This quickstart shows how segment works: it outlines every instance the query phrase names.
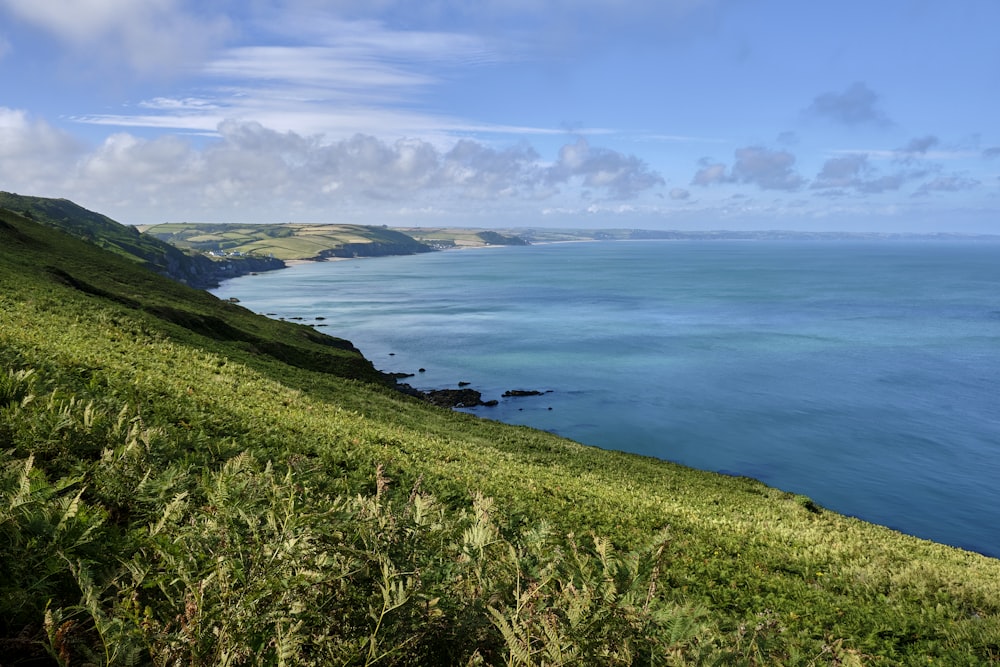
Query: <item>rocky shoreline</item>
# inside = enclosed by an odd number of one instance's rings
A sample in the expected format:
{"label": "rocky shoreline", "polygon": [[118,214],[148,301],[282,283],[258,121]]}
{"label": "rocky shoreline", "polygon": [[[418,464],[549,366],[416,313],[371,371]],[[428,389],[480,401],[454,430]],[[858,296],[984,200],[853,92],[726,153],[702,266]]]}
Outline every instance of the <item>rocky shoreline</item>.
{"label": "rocky shoreline", "polygon": [[[493,407],[499,404],[498,399],[483,400],[482,392],[469,388],[467,382],[458,382],[460,388],[454,389],[449,388],[425,390],[417,389],[408,384],[397,382],[400,377],[411,377],[411,374],[389,374],[397,380],[395,388],[408,395],[416,397],[437,406],[450,409],[480,407]],[[505,391],[501,397],[506,398],[528,397],[539,396],[552,393],[552,390],[525,390],[516,389]]]}

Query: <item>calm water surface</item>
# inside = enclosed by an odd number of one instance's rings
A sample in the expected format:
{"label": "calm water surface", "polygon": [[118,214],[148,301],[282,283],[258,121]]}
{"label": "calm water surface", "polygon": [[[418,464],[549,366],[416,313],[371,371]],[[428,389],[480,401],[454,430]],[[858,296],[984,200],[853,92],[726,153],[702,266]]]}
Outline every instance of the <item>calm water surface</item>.
{"label": "calm water surface", "polygon": [[576,243],[473,250],[306,265],[226,282],[215,294],[238,297],[251,310],[328,324],[322,331],[352,340],[382,371],[428,370],[410,381],[420,388],[453,387],[466,380],[490,399],[509,389],[553,390],[542,397],[503,399],[496,408],[477,408],[476,414],[545,429],[588,444],[650,455],[704,469],[755,477],[781,489],[806,494],[823,506],[927,538],[1000,557],[1000,244],[955,242],[876,242],[665,241]]}

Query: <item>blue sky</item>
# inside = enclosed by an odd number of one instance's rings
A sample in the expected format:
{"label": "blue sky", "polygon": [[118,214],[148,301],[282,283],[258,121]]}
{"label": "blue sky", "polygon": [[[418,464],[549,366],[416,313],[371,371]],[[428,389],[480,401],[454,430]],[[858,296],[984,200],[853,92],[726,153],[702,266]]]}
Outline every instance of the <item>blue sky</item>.
{"label": "blue sky", "polygon": [[68,198],[130,224],[176,221],[261,222],[349,222],[406,225],[931,231],[1000,233],[1000,38],[1000,4],[994,0],[840,0],[424,0],[0,0],[0,190]]}

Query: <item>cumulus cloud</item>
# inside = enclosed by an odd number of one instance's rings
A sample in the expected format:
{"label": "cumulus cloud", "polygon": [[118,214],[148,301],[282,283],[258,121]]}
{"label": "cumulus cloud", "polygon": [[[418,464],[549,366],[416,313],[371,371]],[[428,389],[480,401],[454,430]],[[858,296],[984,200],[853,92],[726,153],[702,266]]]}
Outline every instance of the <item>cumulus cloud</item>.
{"label": "cumulus cloud", "polygon": [[692,180],[693,185],[707,186],[732,182],[727,172],[727,166],[722,163],[712,163],[704,158],[701,162],[701,167],[695,174]]}
{"label": "cumulus cloud", "polygon": [[384,139],[361,133],[340,140],[271,129],[257,122],[225,121],[218,126],[216,139],[198,142],[172,134],[149,140],[123,131],[112,135],[93,149],[78,145],[64,133],[20,111],[0,108],[0,182],[13,191],[58,193],[109,211],[144,211],[143,216],[155,216],[160,207],[210,217],[220,212],[255,219],[278,212],[341,210],[348,204],[360,207],[394,202],[414,209],[468,198],[488,202],[512,201],[529,202],[554,197],[556,184],[574,194],[581,186],[609,199],[628,199],[664,181],[638,158],[580,140],[563,146],[556,161],[548,162],[526,143],[501,148],[465,138],[445,148],[419,138]]}
{"label": "cumulus cloud", "polygon": [[524,144],[505,149],[499,150],[471,140],[463,139],[444,155],[441,167],[441,181],[461,187],[466,195],[475,198],[485,198],[495,196],[513,196],[534,191],[537,179],[539,154],[532,148]]}
{"label": "cumulus cloud", "polygon": [[852,187],[862,180],[862,176],[871,169],[866,154],[850,154],[849,155],[828,159],[812,184],[813,188],[819,189]]}
{"label": "cumulus cloud", "polygon": [[690,191],[682,188],[672,188],[669,193],[670,198],[673,200],[687,200],[690,196]]}
{"label": "cumulus cloud", "polygon": [[715,163],[707,159],[700,160],[701,168],[696,172],[692,180],[693,185],[707,186],[730,183],[753,184],[764,190],[776,190],[795,191],[805,183],[803,178],[792,169],[796,159],[793,154],[782,150],[773,150],[759,146],[750,146],[735,150],[735,161],[730,171],[724,163]]}
{"label": "cumulus cloud", "polygon": [[1000,157],[1000,146],[996,147],[992,147],[988,148],[983,151],[983,157],[988,158],[993,158]]}
{"label": "cumulus cloud", "polygon": [[[824,194],[842,194],[848,191],[863,194],[876,194],[898,191],[912,183],[934,176],[931,180],[926,181],[913,193],[921,196],[936,192],[967,190],[978,186],[979,182],[974,179],[956,175],[948,176],[940,175],[942,165],[931,162],[932,158],[967,157],[966,153],[931,150],[941,144],[938,137],[931,134],[911,139],[906,145],[891,151],[875,151],[851,153],[828,159],[812,183],[812,189],[824,190]],[[888,172],[877,168],[870,158],[881,161],[883,165],[890,165],[893,170]]]}
{"label": "cumulus cloud", "polygon": [[217,43],[228,32],[228,22],[219,16],[208,16],[198,10],[202,5],[176,0],[60,0],[0,0],[0,6],[21,21],[50,33],[91,55],[97,52],[109,59],[125,61],[133,70],[142,73],[160,72],[188,64],[211,45]]}
{"label": "cumulus cloud", "polygon": [[852,126],[865,124],[882,125],[887,125],[892,123],[885,114],[878,106],[878,95],[862,82],[854,82],[843,92],[829,92],[818,95],[807,109],[807,113]]}
{"label": "cumulus cloud", "polygon": [[642,191],[664,183],[664,179],[636,156],[623,154],[606,148],[592,147],[586,139],[581,137],[573,144],[564,145],[560,150],[558,161],[547,170],[546,179],[551,184],[564,183],[578,177],[582,178],[583,185],[589,187],[604,189],[614,198],[623,199],[631,198]]}
{"label": "cumulus cloud", "polygon": [[776,190],[796,190],[804,183],[803,178],[792,170],[796,157],[787,151],[776,151],[757,146],[752,146],[736,150],[735,154],[736,160],[732,168],[732,178],[740,182],[757,184],[761,189]]}
{"label": "cumulus cloud", "polygon": [[[812,188],[840,194],[845,190],[853,190],[858,193],[867,194],[877,194],[900,189],[909,182],[925,177],[930,171],[925,168],[900,169],[890,174],[882,174],[870,163],[868,154],[860,153],[853,153],[828,159],[812,183]],[[927,143],[922,141],[913,145],[918,147]]]}
{"label": "cumulus cloud", "polygon": [[52,184],[52,179],[70,171],[75,161],[83,152],[83,147],[68,134],[52,126],[42,119],[33,118],[24,111],[0,107],[0,181],[6,189],[34,192],[39,191]]}

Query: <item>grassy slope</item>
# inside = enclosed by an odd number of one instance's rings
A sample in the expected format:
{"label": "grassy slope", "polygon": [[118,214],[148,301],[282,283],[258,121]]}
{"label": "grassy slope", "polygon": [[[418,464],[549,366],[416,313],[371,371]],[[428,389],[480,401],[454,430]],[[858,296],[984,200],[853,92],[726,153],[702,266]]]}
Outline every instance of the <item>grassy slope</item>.
{"label": "grassy slope", "polygon": [[[1000,561],[919,540],[815,508],[809,502],[750,480],[728,478],[636,456],[584,447],[551,435],[432,408],[376,384],[378,376],[355,352],[326,344],[306,327],[271,321],[137,269],[133,265],[4,212],[0,216],[0,361],[10,369],[35,369],[34,409],[47,401],[64,408],[71,394],[112,414],[124,406],[151,431],[142,465],[150,478],[115,496],[101,471],[111,464],[60,430],[17,421],[13,403],[4,408],[0,444],[8,471],[18,469],[30,453],[52,483],[61,476],[77,476],[67,498],[84,486],[87,511],[103,519],[96,536],[119,555],[93,576],[116,582],[115,562],[134,565],[157,536],[153,529],[177,492],[212,499],[205,486],[243,451],[296,475],[279,488],[309,497],[377,492],[375,469],[380,464],[402,498],[416,482],[452,507],[467,507],[473,491],[496,498],[500,524],[512,533],[545,520],[559,533],[606,535],[622,548],[636,547],[664,528],[667,532],[657,594],[663,601],[705,609],[698,641],[681,647],[674,662],[695,661],[707,651],[752,663],[841,664],[855,659],[868,664],[983,664],[1000,654]],[[22,628],[39,633],[41,599],[16,606],[24,614],[1,619],[8,647]],[[175,544],[184,544],[183,530],[217,509],[217,502],[178,501]],[[18,577],[61,561],[26,547],[5,562],[27,562]],[[5,514],[0,526],[16,549],[28,530]],[[55,589],[53,608],[72,606],[73,586]],[[66,564],[86,557],[86,548],[65,546]],[[20,584],[16,579],[1,600],[8,611]],[[162,489],[156,502],[143,495],[154,482]],[[114,590],[104,589],[105,609],[115,609]],[[182,610],[194,586],[173,601]]]}
{"label": "grassy slope", "polygon": [[83,208],[68,200],[25,196],[0,191],[0,208],[20,213],[35,221],[95,244],[126,259],[137,263],[156,272],[196,286],[218,285],[217,265],[207,257],[189,254],[167,243],[153,237],[141,234],[136,228],[122,225],[103,215]]}
{"label": "grassy slope", "polygon": [[180,256],[179,252],[170,246],[150,237],[144,237],[135,229],[121,225],[102,215],[85,209],[68,200],[25,196],[0,191],[0,208],[18,212],[38,222],[61,230],[93,243],[130,260],[143,263],[154,270],[166,266],[168,255]]}

